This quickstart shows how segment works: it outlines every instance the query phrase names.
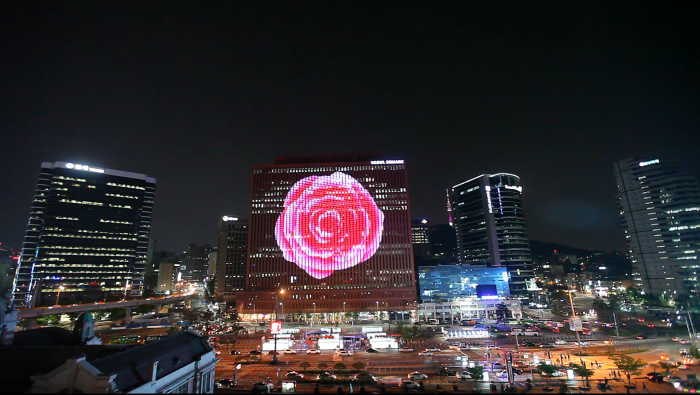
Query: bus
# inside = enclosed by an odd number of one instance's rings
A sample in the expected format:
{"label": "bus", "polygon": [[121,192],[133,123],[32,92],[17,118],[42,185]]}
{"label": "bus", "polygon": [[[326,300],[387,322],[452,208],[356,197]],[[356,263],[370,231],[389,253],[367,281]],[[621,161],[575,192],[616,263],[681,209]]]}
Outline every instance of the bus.
{"label": "bus", "polygon": [[142,336],[140,335],[128,335],[124,336],[120,336],[112,337],[110,341],[110,344],[143,344]]}

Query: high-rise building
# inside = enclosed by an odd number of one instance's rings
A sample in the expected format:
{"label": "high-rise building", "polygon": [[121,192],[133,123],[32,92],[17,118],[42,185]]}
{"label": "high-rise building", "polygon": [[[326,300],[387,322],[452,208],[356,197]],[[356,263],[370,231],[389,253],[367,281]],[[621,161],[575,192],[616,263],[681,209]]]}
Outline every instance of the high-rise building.
{"label": "high-rise building", "polygon": [[151,262],[148,266],[144,279],[145,288],[154,291],[158,291],[159,283],[160,267],[161,263],[171,263],[178,264],[179,269],[179,259],[175,252],[161,251],[154,251],[151,257]]}
{"label": "high-rise building", "polygon": [[249,223],[247,218],[240,218],[232,216],[223,216],[219,223],[218,253],[217,255],[216,288],[217,301],[229,303],[234,301],[236,292],[241,291],[245,288],[246,280],[246,266],[247,260]]}
{"label": "high-rise building", "polygon": [[175,288],[175,283],[179,281],[178,277],[180,264],[173,261],[161,261],[159,265],[157,288],[157,292],[163,292],[172,293]]}
{"label": "high-rise building", "polygon": [[451,206],[458,247],[458,258],[461,263],[476,265],[484,264],[489,267],[506,266],[510,276],[510,294],[524,297],[528,289],[534,288],[534,275],[530,250],[521,197],[522,189],[519,176],[505,173],[484,174],[458,184],[451,188]]}
{"label": "high-rise building", "polygon": [[253,170],[249,244],[247,268],[246,290],[238,293],[237,304],[239,314],[269,314],[274,312],[276,299],[287,314],[315,313],[327,317],[348,311],[387,312],[389,316],[406,316],[404,312],[415,309],[416,293],[411,245],[411,234],[406,169],[403,160],[390,160],[368,155],[346,155],[342,156],[278,157],[274,165],[255,166]]}
{"label": "high-rise building", "polygon": [[208,270],[209,255],[214,249],[208,244],[199,245],[195,243],[191,243],[187,250],[182,253],[179,258],[181,264],[180,269],[182,273],[182,280],[188,282],[203,282]]}
{"label": "high-rise building", "polygon": [[94,295],[98,298],[106,292],[142,294],[144,268],[147,258],[156,180],[146,175],[65,162],[43,162],[41,169],[13,288],[13,300],[17,305],[32,306],[42,302],[33,296],[52,294],[51,303],[56,303],[56,296],[69,299],[73,297],[90,298]]}
{"label": "high-rise building", "polygon": [[411,220],[412,245],[414,260],[421,262],[427,262],[430,258],[430,244],[428,226],[428,221],[424,219]]}
{"label": "high-rise building", "polygon": [[630,158],[616,162],[614,166],[618,192],[617,197],[621,220],[628,246],[633,268],[633,278],[641,289],[656,296],[663,296],[667,299],[676,298],[682,295],[697,297],[700,247],[700,191],[697,180],[693,174],[683,171],[676,161],[642,158]]}

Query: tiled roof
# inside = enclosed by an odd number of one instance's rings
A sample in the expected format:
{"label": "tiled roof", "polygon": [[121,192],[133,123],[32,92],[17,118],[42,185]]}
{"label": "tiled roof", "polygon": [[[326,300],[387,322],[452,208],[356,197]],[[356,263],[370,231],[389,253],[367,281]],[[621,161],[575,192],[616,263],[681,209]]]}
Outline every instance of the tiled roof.
{"label": "tiled roof", "polygon": [[182,331],[172,336],[140,346],[131,348],[125,352],[105,357],[91,362],[94,367],[107,374],[117,374],[116,383],[118,391],[126,392],[150,381],[149,372],[150,362],[158,361],[158,367],[157,380],[190,363],[212,350],[206,338],[194,332]]}
{"label": "tiled roof", "polygon": [[28,391],[32,384],[30,376],[48,373],[65,364],[68,359],[77,357],[84,353],[88,362],[93,360],[124,351],[134,346],[90,346],[80,345],[58,346],[13,346],[0,347],[0,361],[3,361],[3,367],[0,376],[0,393],[23,393]]}

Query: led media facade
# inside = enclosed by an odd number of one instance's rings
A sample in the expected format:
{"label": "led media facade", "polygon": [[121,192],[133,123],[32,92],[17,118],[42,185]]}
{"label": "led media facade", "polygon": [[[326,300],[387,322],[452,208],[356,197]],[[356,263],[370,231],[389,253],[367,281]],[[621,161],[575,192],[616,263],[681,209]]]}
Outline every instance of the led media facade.
{"label": "led media facade", "polygon": [[295,314],[368,310],[395,311],[413,309],[416,295],[411,244],[411,232],[405,167],[403,161],[389,160],[367,156],[282,157],[274,165],[254,167],[253,176],[246,291],[238,293],[239,313],[273,313],[276,290],[285,289],[284,295],[279,295],[278,313]]}
{"label": "led media facade", "polygon": [[284,210],[277,220],[275,231],[275,237],[285,259],[296,264],[314,278],[321,279],[330,276],[334,271],[347,269],[367,260],[375,254],[381,241],[383,228],[384,216],[367,190],[354,178],[341,172],[336,172],[328,176],[311,176],[302,179],[291,188],[284,202]]}

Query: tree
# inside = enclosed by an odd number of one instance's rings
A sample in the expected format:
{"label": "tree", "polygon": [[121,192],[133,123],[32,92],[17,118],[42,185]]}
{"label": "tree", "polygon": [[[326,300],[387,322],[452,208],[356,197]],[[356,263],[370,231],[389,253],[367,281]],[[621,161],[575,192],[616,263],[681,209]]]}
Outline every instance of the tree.
{"label": "tree", "polygon": [[466,368],[466,371],[474,382],[475,391],[477,388],[477,382],[483,380],[483,377],[484,367],[481,365],[476,364],[474,367],[470,367]]}
{"label": "tree", "polygon": [[169,335],[173,335],[179,331],[179,328],[176,326],[174,325],[169,328],[168,329],[167,334]]}
{"label": "tree", "polygon": [[300,365],[300,367],[302,367],[305,372],[311,365],[310,363],[306,362],[302,362]]}
{"label": "tree", "polygon": [[499,303],[496,307],[496,312],[497,318],[502,319],[506,319],[511,317],[511,312],[510,310],[505,303]]}
{"label": "tree", "polygon": [[324,370],[328,368],[328,364],[324,362],[320,362],[322,363],[318,364],[318,368],[321,370]]}
{"label": "tree", "polygon": [[365,369],[365,364],[361,362],[356,362],[352,364],[353,368],[359,371]]}
{"label": "tree", "polygon": [[[634,374],[639,374],[641,370],[646,364],[640,359],[636,359],[626,354],[621,354],[617,355],[610,355],[610,360],[616,365],[617,369],[622,371],[629,375]],[[631,380],[628,380],[630,384],[631,384]]]}
{"label": "tree", "polygon": [[36,325],[47,326],[54,326],[59,322],[59,318],[61,318],[57,315],[46,315],[48,316],[38,317],[35,321]]}
{"label": "tree", "polygon": [[589,381],[589,377],[591,377],[594,373],[594,371],[582,365],[576,364],[572,364],[572,368],[573,368],[575,373],[582,378],[585,379],[587,386],[590,386]]}
{"label": "tree", "polygon": [[343,363],[339,363],[341,362],[334,364],[333,369],[336,371],[340,371],[344,373],[347,369],[347,366]]}
{"label": "tree", "polygon": [[540,363],[536,368],[536,370],[540,376],[547,380],[551,379],[553,377],[554,373],[558,371],[558,367],[557,366],[552,364],[548,364],[544,362],[540,362]]}

